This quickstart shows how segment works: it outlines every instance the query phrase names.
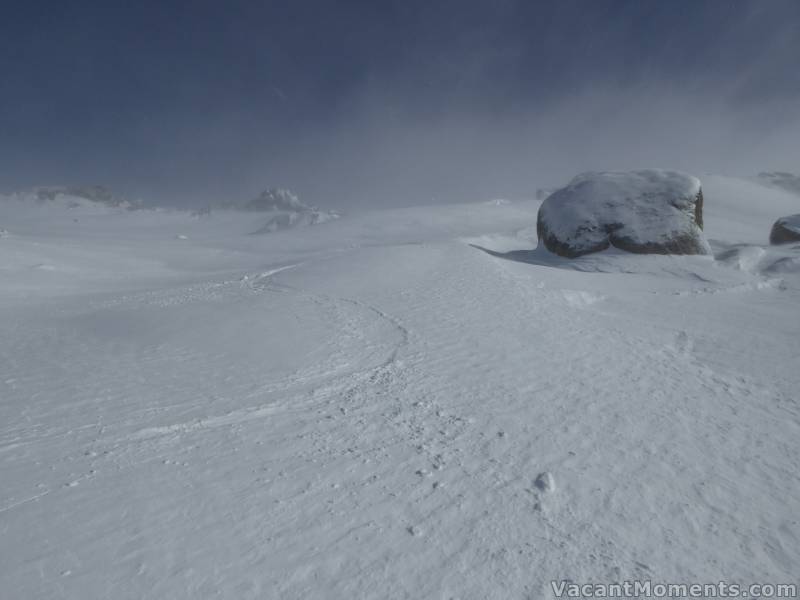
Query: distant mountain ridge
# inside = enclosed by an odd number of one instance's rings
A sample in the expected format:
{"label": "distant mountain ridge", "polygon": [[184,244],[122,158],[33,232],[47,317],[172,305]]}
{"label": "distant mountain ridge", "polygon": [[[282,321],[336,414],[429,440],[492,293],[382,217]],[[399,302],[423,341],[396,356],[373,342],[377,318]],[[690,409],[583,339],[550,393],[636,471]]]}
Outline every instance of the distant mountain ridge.
{"label": "distant mountain ridge", "polygon": [[777,171],[775,172],[762,172],[758,174],[757,179],[762,183],[774,187],[779,188],[794,194],[800,195],[800,176],[790,173]]}
{"label": "distant mountain ridge", "polygon": [[122,196],[116,194],[106,186],[100,185],[76,185],[74,186],[39,186],[23,191],[14,192],[8,196],[19,201],[27,201],[31,200],[41,203],[64,203],[69,209],[84,205],[93,204],[116,208],[121,208],[132,210],[140,208],[139,202],[133,202]]}
{"label": "distant mountain ridge", "polygon": [[[268,217],[252,234],[266,233],[299,227],[316,225],[340,218],[340,214],[334,211],[326,211],[300,201],[297,195],[288,189],[280,188],[268,188],[252,199],[242,202],[225,202],[190,211],[191,215],[195,217],[210,216],[214,210],[233,210],[253,213],[255,218],[259,218],[263,215]],[[121,210],[137,210],[145,208],[141,202],[133,202],[102,185],[64,185],[60,186],[39,186],[0,196],[5,199],[38,206],[50,206],[61,209],[84,209],[95,211],[99,208]],[[151,210],[165,210],[157,207],[150,207]]]}

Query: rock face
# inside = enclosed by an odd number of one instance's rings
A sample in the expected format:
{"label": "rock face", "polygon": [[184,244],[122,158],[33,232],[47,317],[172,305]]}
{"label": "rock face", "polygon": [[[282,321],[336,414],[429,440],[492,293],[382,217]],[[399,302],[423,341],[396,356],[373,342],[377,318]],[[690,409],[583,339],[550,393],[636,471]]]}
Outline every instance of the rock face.
{"label": "rock face", "polygon": [[778,219],[773,226],[770,235],[770,243],[774,245],[795,242],[800,242],[800,214],[795,214]]}
{"label": "rock face", "polygon": [[611,246],[634,253],[671,254],[710,254],[711,250],[702,232],[702,216],[703,198],[700,181],[694,177],[679,172],[660,170],[644,170],[631,172],[592,172],[578,175],[565,187],[548,196],[539,209],[537,227],[539,240],[549,251],[562,256],[572,258],[604,250]]}

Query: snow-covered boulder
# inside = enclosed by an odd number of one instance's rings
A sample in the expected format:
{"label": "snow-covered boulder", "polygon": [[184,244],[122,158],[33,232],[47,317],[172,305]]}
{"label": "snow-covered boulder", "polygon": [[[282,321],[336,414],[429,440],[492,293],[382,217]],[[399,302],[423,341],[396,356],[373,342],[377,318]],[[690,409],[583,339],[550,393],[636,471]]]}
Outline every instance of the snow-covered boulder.
{"label": "snow-covered boulder", "polygon": [[795,242],[800,242],[800,214],[796,214],[784,217],[777,220],[773,226],[770,235],[770,243],[774,245]]}
{"label": "snow-covered boulder", "polygon": [[552,253],[571,258],[604,250],[611,246],[634,253],[675,254],[710,254],[711,250],[702,232],[702,214],[703,198],[700,181],[695,177],[678,172],[662,170],[643,170],[630,172],[590,172],[576,176],[567,186],[556,191],[546,198],[538,211],[537,230],[540,242]]}

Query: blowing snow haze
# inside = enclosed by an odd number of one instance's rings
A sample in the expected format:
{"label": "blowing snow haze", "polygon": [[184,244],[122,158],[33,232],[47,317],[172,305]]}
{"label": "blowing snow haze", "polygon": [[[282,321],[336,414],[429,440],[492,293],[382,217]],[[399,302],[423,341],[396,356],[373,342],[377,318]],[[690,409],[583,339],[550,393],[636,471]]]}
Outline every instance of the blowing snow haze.
{"label": "blowing snow haze", "polygon": [[235,600],[536,599],[623,596],[623,581],[639,596],[774,598],[797,597],[800,527],[800,0],[461,1],[102,1],[3,3],[0,30],[0,600]]}
{"label": "blowing snow haze", "polygon": [[270,186],[293,188],[304,199],[321,207],[382,206],[532,196],[534,182],[558,186],[579,171],[665,166],[698,172],[798,171],[800,127],[800,4],[793,0],[764,2],[661,0],[502,2],[143,2],[16,3],[6,6],[0,28],[0,189],[7,191],[34,186],[100,183],[151,203],[191,206],[250,198]]}

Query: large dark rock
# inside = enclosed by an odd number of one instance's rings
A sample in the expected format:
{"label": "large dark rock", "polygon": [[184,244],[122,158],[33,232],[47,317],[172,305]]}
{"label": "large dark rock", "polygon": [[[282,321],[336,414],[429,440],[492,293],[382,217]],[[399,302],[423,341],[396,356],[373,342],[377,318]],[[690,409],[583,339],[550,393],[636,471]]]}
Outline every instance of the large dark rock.
{"label": "large dark rock", "polygon": [[795,214],[778,219],[773,226],[770,235],[770,243],[774,245],[795,242],[800,242],[800,214]]}
{"label": "large dark rock", "polygon": [[682,173],[660,170],[641,170],[643,171],[585,173],[577,176],[565,187],[548,196],[539,209],[537,221],[537,230],[540,241],[549,251],[562,256],[572,258],[604,250],[611,246],[634,253],[673,254],[710,254],[710,248],[702,233],[702,217],[703,197],[699,179]]}

